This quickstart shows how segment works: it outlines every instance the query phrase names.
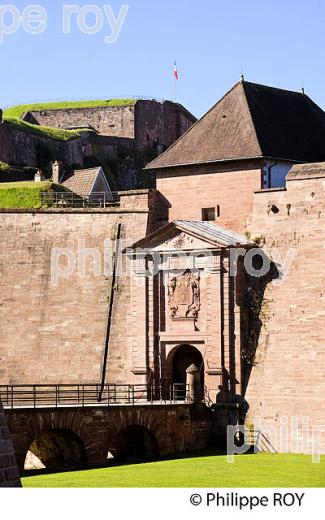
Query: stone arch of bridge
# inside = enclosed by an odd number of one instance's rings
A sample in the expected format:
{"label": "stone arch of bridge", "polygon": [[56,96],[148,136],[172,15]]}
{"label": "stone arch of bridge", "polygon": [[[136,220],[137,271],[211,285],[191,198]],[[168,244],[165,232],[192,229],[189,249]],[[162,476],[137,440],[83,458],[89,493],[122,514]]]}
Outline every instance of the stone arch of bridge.
{"label": "stone arch of bridge", "polygon": [[160,453],[159,448],[158,441],[153,431],[146,427],[138,424],[129,424],[121,429],[109,442],[109,453],[117,462],[140,462],[146,460],[153,460],[158,458]]}
{"label": "stone arch of bridge", "polygon": [[44,469],[48,470],[69,469],[81,468],[87,466],[87,455],[85,446],[80,437],[71,430],[58,428],[45,431],[45,432],[38,434],[29,447],[25,458],[24,465],[24,470],[40,470]]}

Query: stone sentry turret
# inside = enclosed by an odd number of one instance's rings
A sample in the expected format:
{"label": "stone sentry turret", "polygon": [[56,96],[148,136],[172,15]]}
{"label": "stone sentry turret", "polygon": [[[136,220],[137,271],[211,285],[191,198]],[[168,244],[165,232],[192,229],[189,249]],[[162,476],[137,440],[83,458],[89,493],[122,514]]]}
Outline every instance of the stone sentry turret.
{"label": "stone sentry turret", "polygon": [[0,487],[21,487],[21,484],[12,442],[11,442],[9,430],[7,426],[3,408],[1,401],[0,402]]}

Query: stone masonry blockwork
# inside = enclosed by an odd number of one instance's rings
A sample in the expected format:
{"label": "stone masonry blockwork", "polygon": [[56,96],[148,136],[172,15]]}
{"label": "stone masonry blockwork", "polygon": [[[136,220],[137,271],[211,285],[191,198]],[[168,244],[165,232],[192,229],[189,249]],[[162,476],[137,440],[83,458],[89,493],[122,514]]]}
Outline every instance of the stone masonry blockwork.
{"label": "stone masonry blockwork", "polygon": [[[288,179],[286,190],[261,191],[255,194],[253,211],[248,226],[251,236],[261,237],[263,246],[268,254],[279,255],[283,264],[288,254],[293,256],[288,271],[280,284],[269,284],[265,293],[261,313],[262,327],[257,348],[255,362],[252,367],[246,395],[249,408],[247,423],[251,425],[255,417],[259,417],[265,427],[275,427],[278,434],[276,447],[279,452],[284,450],[280,435],[280,426],[281,418],[288,418],[290,431],[292,418],[297,418],[297,439],[301,443],[303,434],[303,417],[307,422],[307,447],[311,448],[311,428],[320,428],[323,432],[319,437],[320,445],[324,451],[325,443],[325,417],[324,404],[325,382],[324,372],[325,360],[325,292],[324,248],[325,240],[325,177],[324,172],[310,178]],[[295,446],[290,433],[288,448],[301,452],[301,445]]]}
{"label": "stone masonry blockwork", "polygon": [[20,479],[13,447],[10,437],[10,435],[5,418],[4,411],[0,400],[0,487],[20,487]]}

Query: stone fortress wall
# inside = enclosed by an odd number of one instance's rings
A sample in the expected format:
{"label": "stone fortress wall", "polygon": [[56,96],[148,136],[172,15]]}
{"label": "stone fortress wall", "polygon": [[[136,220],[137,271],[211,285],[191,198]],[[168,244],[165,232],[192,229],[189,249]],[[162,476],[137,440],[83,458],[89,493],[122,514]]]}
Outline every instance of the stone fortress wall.
{"label": "stone fortress wall", "polygon": [[[76,272],[67,278],[61,278],[58,287],[52,287],[50,277],[51,248],[69,248],[78,256],[78,238],[84,238],[86,247],[97,247],[103,256],[104,240],[115,236],[117,223],[122,222],[122,235],[126,245],[130,245],[167,220],[167,206],[159,202],[155,191],[122,194],[120,206],[106,210],[40,210],[34,211],[2,210],[0,221],[2,239],[0,245],[0,326],[1,348],[0,384],[99,382],[101,377],[111,279],[102,275],[96,276],[90,271],[93,266],[90,258],[86,277],[80,278]],[[290,269],[282,284],[269,284],[266,288],[260,312],[261,329],[255,358],[251,364],[251,371],[245,398],[249,406],[247,424],[251,425],[254,415],[260,416],[266,424],[279,426],[280,416],[310,416],[310,426],[325,424],[323,409],[324,376],[323,372],[325,335],[324,322],[325,311],[323,258],[325,238],[324,214],[325,164],[295,166],[287,179],[287,189],[260,190],[254,194],[253,209],[247,220],[246,231],[252,238],[257,237],[267,251],[276,246],[281,257],[286,256],[290,247],[295,253]],[[128,382],[130,369],[125,338],[128,333],[128,319],[136,310],[129,307],[129,284],[127,278],[121,277],[116,288],[107,380],[115,382]]]}
{"label": "stone fortress wall", "polygon": [[0,160],[15,167],[43,167],[44,161],[59,160],[67,167],[87,167],[97,165],[103,166],[107,175],[106,166],[108,165],[115,179],[113,189],[131,189],[138,188],[141,167],[152,158],[157,156],[179,138],[197,119],[182,106],[168,101],[160,102],[153,100],[138,100],[128,106],[113,106],[88,108],[47,110],[27,112],[22,118],[29,123],[63,129],[72,129],[84,128],[90,131],[81,131],[79,136],[66,141],[36,134],[13,125],[2,118],[2,113],[0,109]]}
{"label": "stone fortress wall", "polygon": [[156,146],[161,147],[161,151],[173,144],[197,119],[181,105],[169,101],[143,100],[135,100],[128,105],[85,108],[44,110],[27,112],[24,116],[24,120],[31,123],[46,126],[65,129],[90,127],[103,136],[127,138],[135,140],[135,149],[142,152]]}
{"label": "stone fortress wall", "polygon": [[56,128],[68,129],[75,128],[82,128],[89,126],[101,135],[125,137],[134,139],[134,103],[127,106],[120,106],[67,109],[56,109],[36,111],[31,110],[24,115],[23,119],[30,123]]}
{"label": "stone fortress wall", "polygon": [[19,473],[17,468],[16,459],[12,443],[10,439],[10,435],[8,427],[6,421],[1,401],[0,402],[0,488],[9,487],[21,487]]}
{"label": "stone fortress wall", "polygon": [[[281,259],[285,259],[291,252],[293,258],[287,274],[281,284],[269,284],[266,289],[260,315],[262,326],[257,349],[246,394],[249,410],[247,424],[252,424],[254,416],[261,418],[264,429],[269,425],[277,429],[277,451],[284,451],[280,441],[281,418],[289,417],[288,427],[290,432],[291,417],[297,417],[297,426],[293,425],[297,432],[297,443],[302,442],[303,430],[303,417],[307,417],[307,444],[310,445],[312,439],[310,429],[323,426],[323,433],[320,437],[320,443],[325,448],[325,412],[324,407],[325,379],[324,375],[325,357],[325,279],[324,258],[325,236],[325,163],[294,166],[287,178],[286,189],[263,190],[255,193],[253,211],[247,227],[252,236],[262,236],[261,244],[269,255],[274,247]],[[299,451],[292,442],[291,448],[295,451]]]}
{"label": "stone fortress wall", "polygon": [[[122,194],[120,205],[106,210],[60,210],[16,211],[2,210],[0,214],[1,243],[0,248],[0,342],[0,384],[63,383],[99,383],[102,375],[102,365],[106,336],[112,277],[112,272],[106,273],[104,267],[109,258],[103,255],[110,244],[104,241],[116,240],[117,225],[121,223],[121,248],[130,245],[167,220],[167,211],[163,203],[159,214],[157,192],[144,190]],[[127,382],[128,373],[126,345],[129,283],[127,277],[120,276],[115,293],[112,333],[110,339],[109,382]],[[59,279],[56,287],[54,283],[51,268],[51,252],[55,248],[70,251],[76,264],[70,275]],[[81,247],[94,248],[95,252],[87,255],[83,265]],[[66,267],[66,259],[62,257],[57,264],[62,270]],[[97,272],[93,259],[99,258]],[[81,272],[85,264],[85,275]],[[115,243],[111,247],[115,252]]]}

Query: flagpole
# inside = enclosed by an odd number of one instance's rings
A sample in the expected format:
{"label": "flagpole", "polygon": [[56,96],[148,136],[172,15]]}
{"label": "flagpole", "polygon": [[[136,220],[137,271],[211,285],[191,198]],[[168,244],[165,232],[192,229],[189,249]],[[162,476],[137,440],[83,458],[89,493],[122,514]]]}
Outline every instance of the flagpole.
{"label": "flagpole", "polygon": [[178,72],[176,60],[174,60],[174,74],[173,72],[174,80],[174,102],[177,103],[177,90]]}

